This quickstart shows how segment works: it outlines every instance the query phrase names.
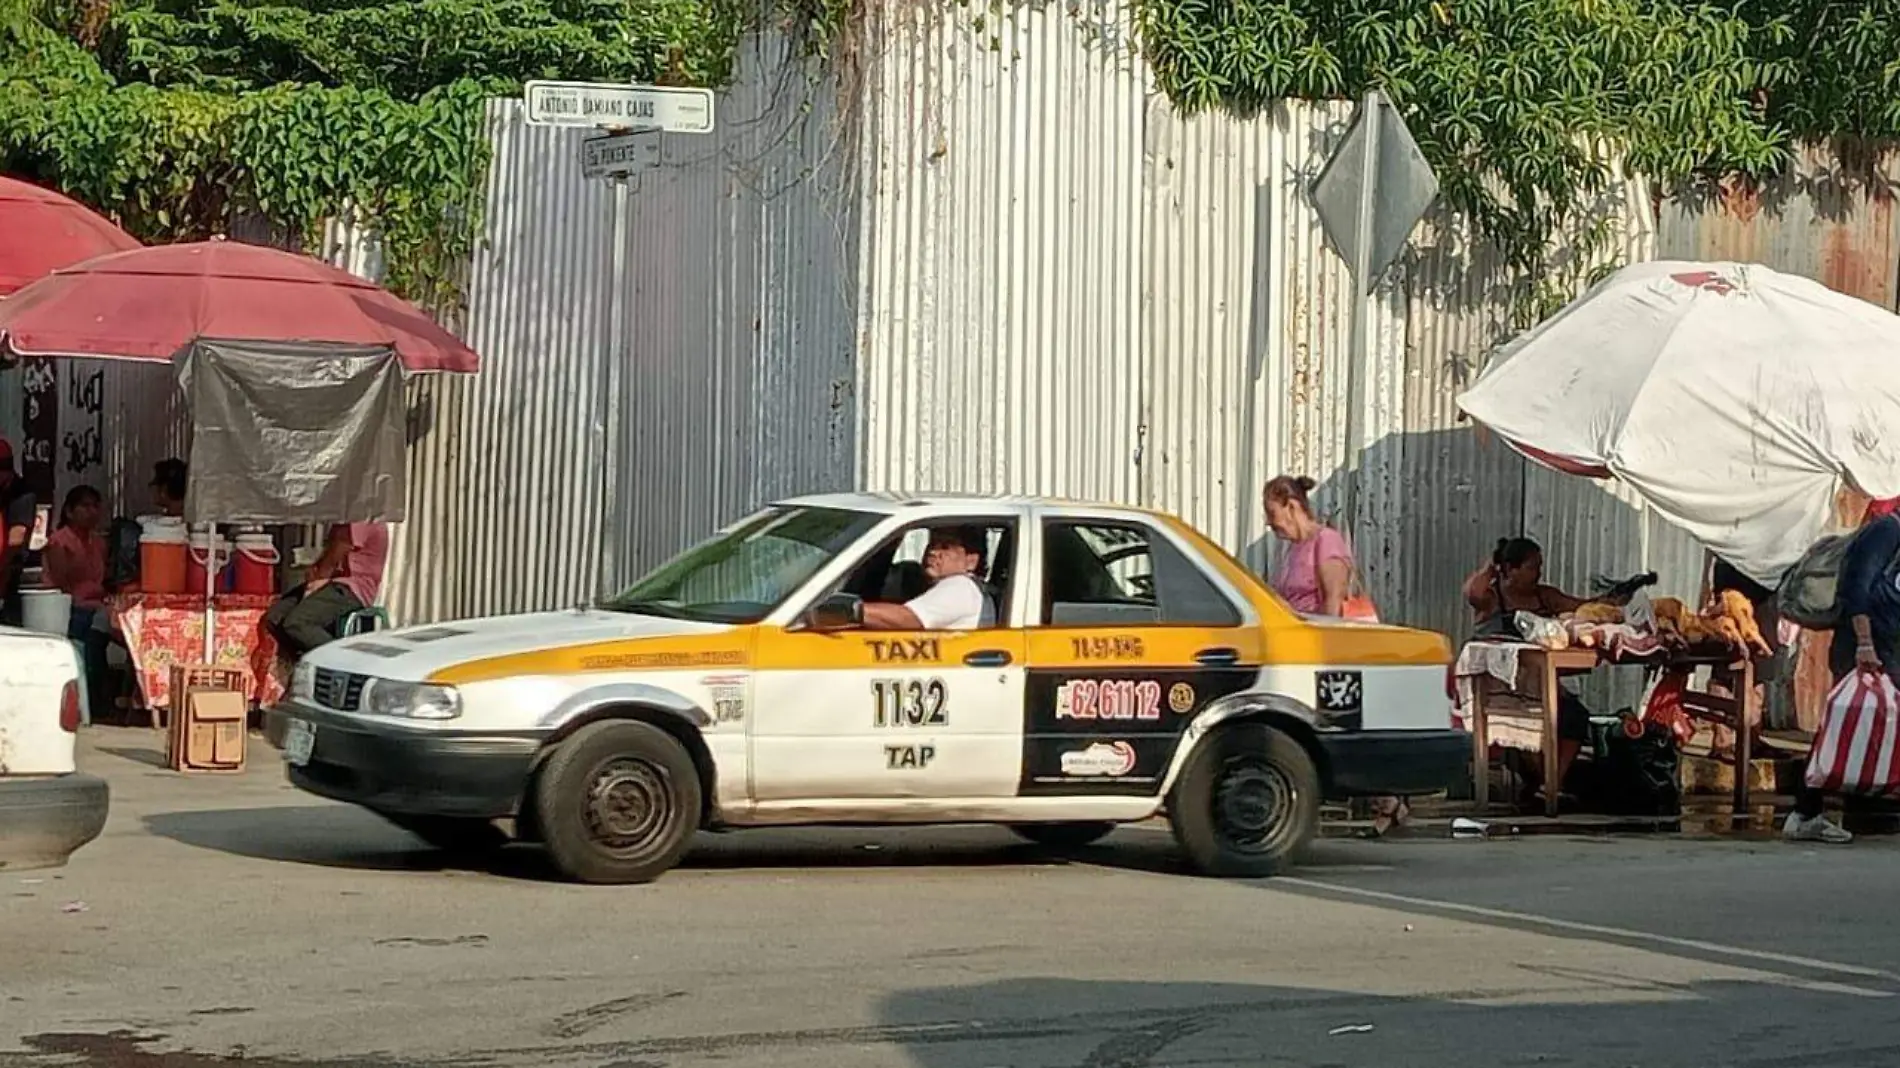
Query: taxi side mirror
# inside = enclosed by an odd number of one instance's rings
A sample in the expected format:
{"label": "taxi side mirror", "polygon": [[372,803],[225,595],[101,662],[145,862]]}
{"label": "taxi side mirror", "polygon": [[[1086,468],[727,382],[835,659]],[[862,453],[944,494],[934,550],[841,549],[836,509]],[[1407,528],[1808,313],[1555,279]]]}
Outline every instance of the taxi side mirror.
{"label": "taxi side mirror", "polygon": [[834,629],[861,626],[864,618],[864,608],[862,598],[848,593],[836,593],[827,597],[812,608],[808,614],[808,622],[814,629]]}

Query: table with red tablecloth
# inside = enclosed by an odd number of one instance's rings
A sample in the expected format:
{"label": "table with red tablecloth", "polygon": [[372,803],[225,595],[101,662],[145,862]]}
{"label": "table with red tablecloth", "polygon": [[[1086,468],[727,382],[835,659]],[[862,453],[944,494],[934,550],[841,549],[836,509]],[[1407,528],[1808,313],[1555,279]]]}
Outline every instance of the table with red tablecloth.
{"label": "table with red tablecloth", "polygon": [[[112,598],[111,606],[114,622],[123,634],[146,708],[169,710],[172,665],[204,663],[204,595],[136,593]],[[262,622],[274,599],[267,596],[224,594],[214,598],[214,665],[241,669],[245,674],[247,697],[258,706],[276,703],[284,694],[287,669],[278,662],[276,641]]]}

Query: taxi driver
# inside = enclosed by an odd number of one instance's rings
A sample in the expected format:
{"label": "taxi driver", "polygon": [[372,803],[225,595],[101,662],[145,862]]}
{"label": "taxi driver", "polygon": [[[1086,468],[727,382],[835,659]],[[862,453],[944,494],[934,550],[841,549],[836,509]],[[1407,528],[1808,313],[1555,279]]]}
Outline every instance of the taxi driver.
{"label": "taxi driver", "polygon": [[951,527],[932,530],[923,561],[923,571],[932,584],[925,592],[903,604],[872,602],[863,605],[863,626],[868,629],[942,631],[968,630],[995,626],[995,611],[992,600],[974,576],[982,564],[987,538],[983,527]]}

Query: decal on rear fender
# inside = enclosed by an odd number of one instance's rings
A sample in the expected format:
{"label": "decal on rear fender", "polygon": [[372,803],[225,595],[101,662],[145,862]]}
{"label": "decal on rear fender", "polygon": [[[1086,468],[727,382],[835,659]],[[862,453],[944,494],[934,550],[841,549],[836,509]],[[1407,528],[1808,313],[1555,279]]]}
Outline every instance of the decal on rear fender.
{"label": "decal on rear fender", "polygon": [[1335,725],[1349,729],[1357,729],[1363,721],[1364,689],[1362,672],[1355,670],[1322,670],[1315,673],[1315,710]]}

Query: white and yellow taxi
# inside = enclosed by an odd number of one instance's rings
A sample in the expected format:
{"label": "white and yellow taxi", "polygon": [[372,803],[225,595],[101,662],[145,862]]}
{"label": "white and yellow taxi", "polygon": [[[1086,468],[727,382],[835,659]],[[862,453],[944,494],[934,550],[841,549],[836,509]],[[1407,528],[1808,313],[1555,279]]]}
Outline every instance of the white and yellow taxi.
{"label": "white and yellow taxi", "polygon": [[[1164,812],[1195,867],[1210,874],[1259,876],[1281,870],[1315,834],[1321,798],[1442,790],[1467,775],[1468,738],[1453,727],[1445,682],[1450,649],[1444,636],[1399,627],[1316,620],[1292,612],[1235,560],[1180,520],[1143,510],[1042,500],[850,494],[786,500],[740,522],[657,569],[615,599],[586,610],[486,619],[367,634],[322,647],[303,660],[270,726],[297,787],[364,806],[444,848],[502,841],[496,821],[512,817],[517,836],[542,843],[565,875],[592,883],[649,881],[679,862],[696,830],[829,823],[1001,823],[1036,842],[1075,846]],[[993,600],[995,627],[936,633],[856,627],[865,601],[905,602],[927,583],[919,564],[933,529],[980,529],[988,547],[975,576]]]}

